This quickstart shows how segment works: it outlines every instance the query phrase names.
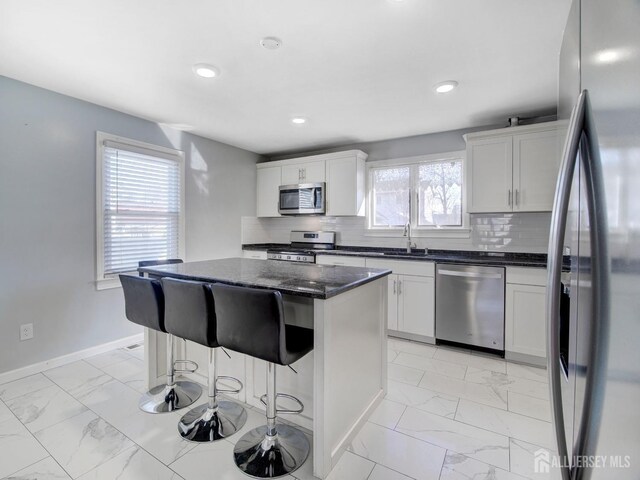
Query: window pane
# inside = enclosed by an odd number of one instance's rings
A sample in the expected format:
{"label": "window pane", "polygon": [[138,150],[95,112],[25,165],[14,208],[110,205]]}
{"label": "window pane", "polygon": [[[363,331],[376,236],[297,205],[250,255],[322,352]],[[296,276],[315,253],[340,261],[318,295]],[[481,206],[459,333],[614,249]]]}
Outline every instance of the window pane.
{"label": "window pane", "polygon": [[462,226],[462,160],[453,160],[423,164],[419,166],[419,206],[418,225],[423,226]]}
{"label": "window pane", "polygon": [[391,168],[377,169],[373,170],[372,178],[373,196],[373,226],[400,226],[406,224],[409,220],[410,167],[397,167]]}
{"label": "window pane", "polygon": [[135,270],[139,261],[174,258],[179,256],[180,231],[181,196],[181,163],[177,160],[170,160],[147,154],[109,147],[105,147],[103,161],[103,207],[104,259],[103,270],[106,275]]}

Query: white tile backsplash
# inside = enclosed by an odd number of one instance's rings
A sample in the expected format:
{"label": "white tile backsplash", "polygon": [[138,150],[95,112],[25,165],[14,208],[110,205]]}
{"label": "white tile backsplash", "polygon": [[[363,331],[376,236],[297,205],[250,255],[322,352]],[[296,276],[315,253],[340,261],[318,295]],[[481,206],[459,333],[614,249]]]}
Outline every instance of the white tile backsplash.
{"label": "white tile backsplash", "polygon": [[[419,248],[460,250],[497,251],[532,253],[546,253],[548,241],[551,214],[547,212],[535,213],[483,214],[470,214],[470,234],[468,238],[424,237],[413,238]],[[362,217],[291,217],[269,218],[242,217],[242,244],[267,243],[289,243],[290,230],[331,230],[337,232],[337,243],[341,245],[401,248],[405,246],[405,239],[400,237],[385,237],[368,235],[365,227],[366,219]]]}

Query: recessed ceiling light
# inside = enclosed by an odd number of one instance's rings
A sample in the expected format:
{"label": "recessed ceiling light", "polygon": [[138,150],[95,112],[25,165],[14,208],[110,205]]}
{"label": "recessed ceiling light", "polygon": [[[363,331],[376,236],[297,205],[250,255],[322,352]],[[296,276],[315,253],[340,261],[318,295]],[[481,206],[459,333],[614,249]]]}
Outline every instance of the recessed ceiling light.
{"label": "recessed ceiling light", "polygon": [[291,120],[291,122],[297,125],[301,125],[306,123],[307,121],[307,119],[303,117],[293,117]]}
{"label": "recessed ceiling light", "polygon": [[266,49],[273,50],[277,49],[282,45],[282,41],[279,39],[275,37],[266,37],[262,39],[261,38],[260,45]]}
{"label": "recessed ceiling light", "polygon": [[445,81],[434,85],[434,88],[437,93],[447,93],[451,91],[458,86],[458,82],[451,80],[449,81]]}
{"label": "recessed ceiling light", "polygon": [[193,65],[193,69],[194,73],[204,78],[212,78],[216,77],[220,75],[220,70],[216,67],[212,65],[201,63]]}

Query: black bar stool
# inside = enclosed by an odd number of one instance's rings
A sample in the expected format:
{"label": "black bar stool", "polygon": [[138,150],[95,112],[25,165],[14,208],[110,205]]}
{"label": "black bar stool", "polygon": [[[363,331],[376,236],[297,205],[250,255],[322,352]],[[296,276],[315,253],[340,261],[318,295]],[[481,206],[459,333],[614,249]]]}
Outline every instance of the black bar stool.
{"label": "black bar stool", "polygon": [[[197,343],[209,348],[208,389],[208,402],[192,409],[183,416],[178,425],[179,434],[187,440],[198,442],[210,442],[231,436],[245,424],[247,416],[245,409],[236,402],[218,400],[218,393],[239,393],[243,386],[240,380],[226,376],[217,376],[216,367],[216,356],[219,345],[217,338],[214,300],[209,284],[163,277],[162,284],[166,300],[166,312],[165,319],[167,331],[177,336]],[[238,389],[224,389],[216,387],[219,379],[231,380],[240,384]]]}
{"label": "black bar stool", "polygon": [[[123,274],[119,276],[124,291],[126,317],[132,322],[157,331],[168,333],[165,328],[165,299],[160,281],[142,277]],[[167,413],[191,405],[201,396],[202,389],[197,383],[189,381],[175,381],[173,335],[167,334],[167,379],[165,385],[156,386],[142,396],[139,402],[140,409],[149,413]]]}
{"label": "black bar stool", "polygon": [[[172,366],[173,374],[188,373],[194,373],[198,368],[197,363],[193,361],[184,359],[175,359]],[[167,259],[138,261],[138,268],[156,266],[185,263],[181,258],[171,258]],[[186,352],[186,340],[182,339],[183,349]],[[138,276],[145,277],[144,273],[140,272]],[[174,339],[172,338],[167,341],[174,341]]]}
{"label": "black bar stool", "polygon": [[[285,324],[282,297],[278,291],[215,284],[211,286],[214,300],[220,346],[267,361],[267,393],[260,399],[266,406],[267,424],[253,429],[240,438],[234,448],[235,463],[245,474],[260,478],[275,478],[291,473],[300,467],[309,455],[310,448],[309,441],[300,430],[285,424],[276,423],[277,413],[301,413],[304,407],[298,399],[289,395],[276,393],[276,365],[290,365],[301,358],[313,349],[313,330]],[[300,404],[299,410],[278,409],[276,403],[277,397],[285,397]]]}

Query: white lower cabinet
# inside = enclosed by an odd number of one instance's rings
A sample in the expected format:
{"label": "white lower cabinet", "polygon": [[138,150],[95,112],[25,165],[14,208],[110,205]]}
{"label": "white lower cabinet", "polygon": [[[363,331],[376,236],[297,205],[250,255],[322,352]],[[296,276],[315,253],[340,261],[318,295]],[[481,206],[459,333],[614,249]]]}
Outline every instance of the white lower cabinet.
{"label": "white lower cabinet", "polygon": [[409,338],[427,340],[433,340],[435,332],[435,295],[434,264],[430,262],[416,262],[397,260],[371,259],[367,258],[366,267],[391,269],[394,273],[388,276],[388,329],[391,335],[405,334]]}
{"label": "white lower cabinet", "polygon": [[435,283],[433,277],[424,277],[404,275],[398,275],[398,331],[430,337],[434,337],[435,323],[435,308],[434,310]]}
{"label": "white lower cabinet", "polygon": [[361,257],[354,257],[331,255],[316,255],[316,264],[325,265],[337,265],[346,266],[361,267],[365,267],[366,263],[365,258]]}
{"label": "white lower cabinet", "polygon": [[546,359],[546,315],[545,311],[546,297],[546,269],[509,267],[507,269],[505,300],[505,352],[508,357],[510,353]]}
{"label": "white lower cabinet", "polygon": [[388,279],[388,292],[387,301],[388,309],[387,322],[387,326],[388,330],[398,331],[398,300],[397,291],[398,279],[398,275],[392,274],[387,277]]}
{"label": "white lower cabinet", "polygon": [[260,259],[266,260],[267,258],[267,253],[265,250],[259,251],[261,250],[243,250],[243,258]]}

